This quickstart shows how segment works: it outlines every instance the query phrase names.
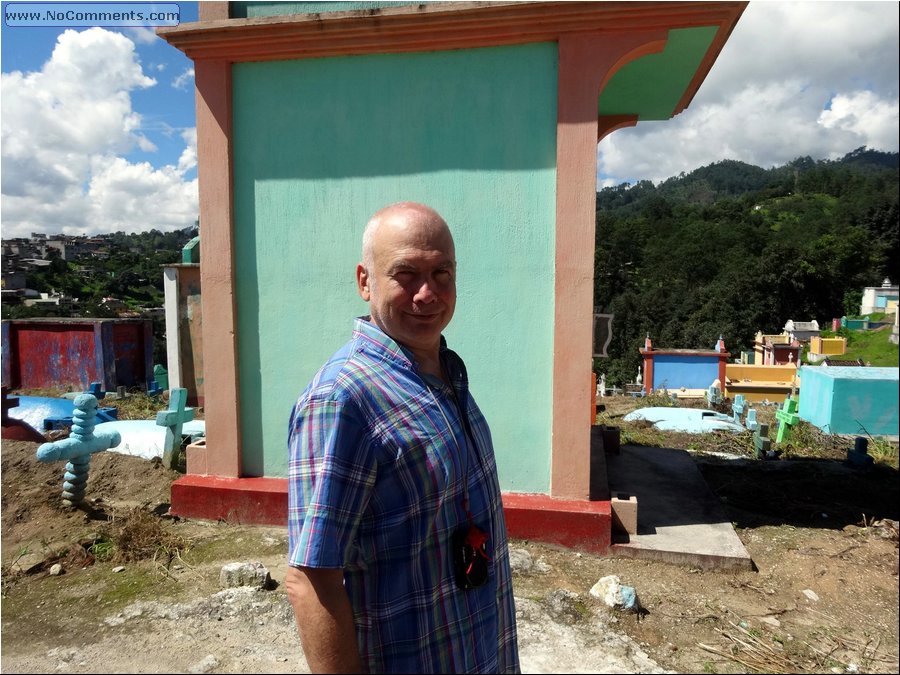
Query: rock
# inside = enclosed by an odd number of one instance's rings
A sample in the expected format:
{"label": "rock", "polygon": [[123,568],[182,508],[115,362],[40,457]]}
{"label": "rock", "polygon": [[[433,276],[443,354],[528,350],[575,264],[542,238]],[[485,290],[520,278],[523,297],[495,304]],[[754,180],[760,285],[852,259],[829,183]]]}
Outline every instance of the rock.
{"label": "rock", "polygon": [[225,564],[222,568],[220,574],[220,585],[226,588],[245,586],[252,587],[264,590],[270,586],[271,578],[268,569],[259,561],[241,563],[239,562]]}
{"label": "rock", "polygon": [[801,592],[811,601],[816,603],[819,599],[819,596],[813,591],[809,589],[806,589]]}
{"label": "rock", "polygon": [[531,555],[527,550],[515,548],[510,548],[509,551],[510,566],[513,573],[526,574],[530,573],[534,567],[534,561]]}
{"label": "rock", "polygon": [[188,669],[189,673],[197,674],[198,673],[207,673],[209,672],[219,665],[219,661],[212,655],[208,655],[199,662]]}
{"label": "rock", "polygon": [[638,604],[636,593],[633,587],[621,584],[620,579],[615,575],[610,575],[600,579],[590,590],[591,595],[602,600],[607,606],[627,610],[637,610]]}
{"label": "rock", "polygon": [[44,555],[39,553],[22,553],[11,565],[9,570],[13,573],[19,573],[30,574],[41,570],[44,562]]}
{"label": "rock", "polygon": [[773,616],[764,616],[760,618],[760,621],[774,628],[780,627],[780,621]]}
{"label": "rock", "polygon": [[50,567],[49,574],[52,576],[60,576],[63,572],[63,568],[61,564],[55,563]]}
{"label": "rock", "polygon": [[123,566],[117,566],[112,569],[112,572],[117,573],[121,572],[125,570],[125,567]]}

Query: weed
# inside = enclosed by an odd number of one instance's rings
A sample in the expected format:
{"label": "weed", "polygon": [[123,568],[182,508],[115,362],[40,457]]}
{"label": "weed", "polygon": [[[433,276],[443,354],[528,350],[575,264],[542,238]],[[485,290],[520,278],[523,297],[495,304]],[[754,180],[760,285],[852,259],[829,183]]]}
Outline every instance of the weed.
{"label": "weed", "polygon": [[702,667],[702,673],[708,673],[713,674],[717,673],[715,666],[712,662],[708,661],[704,661]]}
{"label": "weed", "polygon": [[677,407],[678,403],[666,389],[652,391],[650,394],[637,398],[637,403],[636,408],[655,407]]}
{"label": "weed", "polygon": [[100,549],[113,553],[110,559],[120,561],[133,561],[156,558],[161,554],[171,562],[172,558],[189,548],[189,542],[182,537],[166,531],[157,517],[141,508],[137,507],[130,511],[122,518],[113,520],[99,540],[106,543]]}
{"label": "weed", "polygon": [[19,560],[28,554],[31,551],[27,545],[19,550],[16,556],[7,563],[0,567],[0,597],[6,597],[20,574],[14,569]]}
{"label": "weed", "polygon": [[106,561],[110,560],[114,557],[116,550],[115,544],[112,540],[104,538],[100,538],[88,547],[88,552],[98,561]]}
{"label": "weed", "polygon": [[[838,436],[826,434],[813,425],[801,419],[791,430],[788,438],[777,445],[777,449],[781,451],[784,458],[817,458],[842,459],[846,457],[847,441]],[[774,436],[775,430],[770,427],[770,437]]]}
{"label": "weed", "polygon": [[880,437],[875,438],[870,438],[868,446],[868,454],[873,457],[875,462],[889,466],[895,469],[898,468],[898,446],[887,439]]}

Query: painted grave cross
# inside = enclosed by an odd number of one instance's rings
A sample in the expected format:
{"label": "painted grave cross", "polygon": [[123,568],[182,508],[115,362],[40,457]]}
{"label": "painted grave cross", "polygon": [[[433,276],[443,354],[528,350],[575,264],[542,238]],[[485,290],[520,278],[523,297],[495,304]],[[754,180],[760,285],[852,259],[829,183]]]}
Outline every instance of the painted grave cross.
{"label": "painted grave cross", "polygon": [[177,464],[182,441],[182,427],[184,423],[193,420],[194,414],[194,409],[185,407],[187,399],[187,388],[174,388],[170,390],[169,409],[157,413],[156,424],[167,428],[162,462],[166,468],[175,469]]}
{"label": "painted grave cross", "polygon": [[70,437],[62,440],[41,445],[37,451],[37,460],[44,462],[50,462],[62,459],[68,460],[63,487],[63,503],[70,506],[76,506],[84,500],[85,488],[88,478],[90,457],[93,453],[103,451],[116,446],[121,442],[121,435],[115,431],[94,432],[98,407],[97,397],[90,394],[81,394],[75,398],[73,420]]}
{"label": "painted grave cross", "polygon": [[767,424],[760,424],[758,429],[753,435],[755,454],[757,459],[765,459],[768,457],[771,450],[771,440],[768,436],[769,428]]}
{"label": "painted grave cross", "polygon": [[744,412],[749,407],[745,401],[743,394],[737,394],[732,405],[733,417],[733,421],[738,424],[741,424],[741,419]]}
{"label": "painted grave cross", "polygon": [[745,427],[750,431],[754,431],[758,428],[757,413],[756,409],[751,407],[747,412]]}
{"label": "painted grave cross", "polygon": [[799,422],[799,415],[797,411],[797,399],[792,396],[785,399],[783,407],[776,411],[776,418],[779,423],[778,430],[776,436],[776,443],[781,443],[788,438],[790,429]]}

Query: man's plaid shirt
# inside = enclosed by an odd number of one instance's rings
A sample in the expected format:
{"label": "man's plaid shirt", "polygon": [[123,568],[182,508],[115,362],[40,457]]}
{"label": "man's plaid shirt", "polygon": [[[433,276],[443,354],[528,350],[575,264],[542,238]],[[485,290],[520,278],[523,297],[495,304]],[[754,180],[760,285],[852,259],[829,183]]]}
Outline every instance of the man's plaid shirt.
{"label": "man's plaid shirt", "polygon": [[[289,565],[345,569],[345,585],[353,608],[361,658],[369,672],[438,673],[463,672],[519,672],[515,617],[504,517],[489,428],[470,394],[463,361],[442,342],[441,358],[468,418],[476,448],[469,441],[451,389],[436,380],[426,384],[410,355],[372,323],[358,318],[352,339],[322,367],[295,405],[289,424]],[[484,586],[462,591],[454,581],[450,547],[451,534],[468,523],[463,506],[463,481],[468,480],[470,509],[476,524],[488,533],[489,579]]]}

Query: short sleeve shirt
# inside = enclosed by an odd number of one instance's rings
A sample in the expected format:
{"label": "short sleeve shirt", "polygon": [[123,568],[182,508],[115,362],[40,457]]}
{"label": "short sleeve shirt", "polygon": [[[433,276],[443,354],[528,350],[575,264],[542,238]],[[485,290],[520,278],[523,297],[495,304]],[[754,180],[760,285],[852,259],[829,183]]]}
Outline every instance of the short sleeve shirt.
{"label": "short sleeve shirt", "polygon": [[[289,426],[289,565],[344,569],[345,586],[352,605],[361,659],[369,672],[438,673],[461,672],[519,672],[514,606],[504,518],[489,427],[470,394],[463,361],[442,342],[441,359],[453,386],[420,377],[413,357],[368,320],[357,319],[351,340],[324,365],[295,404]],[[475,524],[487,533],[488,583],[465,591],[455,583],[450,544],[453,533],[469,524],[462,498],[467,483],[470,512]]]}

